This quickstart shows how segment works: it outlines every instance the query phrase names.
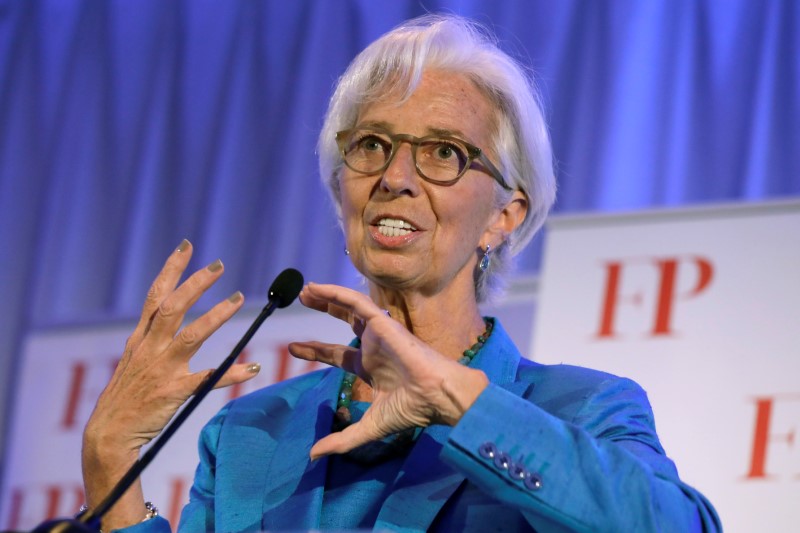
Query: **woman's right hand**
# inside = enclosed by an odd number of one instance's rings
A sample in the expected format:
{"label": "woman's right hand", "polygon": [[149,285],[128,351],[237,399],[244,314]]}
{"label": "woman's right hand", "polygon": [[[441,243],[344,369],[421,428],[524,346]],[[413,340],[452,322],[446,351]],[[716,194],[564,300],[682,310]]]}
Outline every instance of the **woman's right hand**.
{"label": "woman's right hand", "polygon": [[[138,458],[140,449],[159,434],[178,410],[212,371],[191,372],[188,362],[206,339],[231,317],[243,304],[243,294],[236,292],[185,327],[181,327],[186,313],[199,298],[223,273],[223,264],[218,260],[200,270],[178,285],[192,255],[192,245],[185,239],[170,256],[149,290],[138,325],[127,341],[123,355],[109,383],[101,394],[84,431],[82,459],[87,502],[90,508],[101,502],[125,472]],[[141,486],[137,483],[111,512],[103,523],[103,530],[135,524],[145,514]],[[223,376],[218,388],[246,381],[258,373],[258,365],[236,364]]]}

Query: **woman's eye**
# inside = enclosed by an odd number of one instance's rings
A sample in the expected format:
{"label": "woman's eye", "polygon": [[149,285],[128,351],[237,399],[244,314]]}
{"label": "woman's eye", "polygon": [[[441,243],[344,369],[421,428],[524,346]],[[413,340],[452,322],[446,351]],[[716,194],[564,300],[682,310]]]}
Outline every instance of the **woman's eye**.
{"label": "woman's eye", "polygon": [[456,159],[460,160],[463,159],[462,152],[455,146],[449,143],[441,143],[436,147],[435,154],[436,157],[441,160]]}
{"label": "woman's eye", "polygon": [[362,139],[359,143],[360,147],[366,151],[383,151],[383,144],[379,138],[373,136],[369,136]]}

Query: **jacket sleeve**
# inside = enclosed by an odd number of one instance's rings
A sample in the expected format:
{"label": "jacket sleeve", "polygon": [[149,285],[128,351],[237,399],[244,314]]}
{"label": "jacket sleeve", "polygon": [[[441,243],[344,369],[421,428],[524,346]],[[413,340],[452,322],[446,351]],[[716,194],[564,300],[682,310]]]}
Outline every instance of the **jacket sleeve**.
{"label": "jacket sleeve", "polygon": [[722,529],[714,509],[701,494],[680,481],[673,463],[666,457],[656,435],[651,410],[644,391],[631,380],[610,377],[596,385],[580,402],[567,421],[554,416],[530,401],[491,383],[453,429],[442,452],[442,458],[492,497],[519,509],[536,530],[612,531],[717,531]]}

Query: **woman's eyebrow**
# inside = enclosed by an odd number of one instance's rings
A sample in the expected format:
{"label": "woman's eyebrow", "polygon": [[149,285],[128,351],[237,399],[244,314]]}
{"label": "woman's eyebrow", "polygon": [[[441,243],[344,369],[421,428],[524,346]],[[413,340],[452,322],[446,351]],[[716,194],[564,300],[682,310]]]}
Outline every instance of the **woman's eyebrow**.
{"label": "woman's eyebrow", "polygon": [[[462,130],[457,129],[434,127],[428,126],[426,130],[425,136],[435,136],[454,137],[464,141],[471,142]],[[391,123],[380,120],[370,120],[356,124],[355,128],[370,128],[382,130],[391,133],[396,133],[394,128]]]}
{"label": "woman's eyebrow", "polygon": [[458,129],[454,129],[434,128],[430,127],[426,129],[430,135],[435,135],[439,136],[452,137],[468,142],[471,142],[467,135],[462,131]]}
{"label": "woman's eyebrow", "polygon": [[393,129],[391,124],[385,121],[367,121],[359,123],[354,127],[361,128],[371,128],[385,130],[391,133]]}

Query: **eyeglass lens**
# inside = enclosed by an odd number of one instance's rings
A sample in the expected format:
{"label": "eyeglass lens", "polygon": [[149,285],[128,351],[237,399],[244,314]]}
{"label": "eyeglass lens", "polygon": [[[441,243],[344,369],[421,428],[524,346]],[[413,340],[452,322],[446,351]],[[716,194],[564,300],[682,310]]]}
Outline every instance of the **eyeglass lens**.
{"label": "eyeglass lens", "polygon": [[[469,161],[468,149],[455,139],[426,137],[416,142],[410,140],[415,156],[417,168],[428,179],[438,181],[451,181],[460,175]],[[359,172],[370,173],[382,170],[392,156],[395,144],[387,134],[368,130],[353,130],[343,143],[345,161],[350,168]],[[400,139],[395,143],[399,147]]]}

